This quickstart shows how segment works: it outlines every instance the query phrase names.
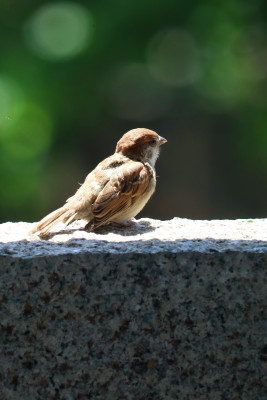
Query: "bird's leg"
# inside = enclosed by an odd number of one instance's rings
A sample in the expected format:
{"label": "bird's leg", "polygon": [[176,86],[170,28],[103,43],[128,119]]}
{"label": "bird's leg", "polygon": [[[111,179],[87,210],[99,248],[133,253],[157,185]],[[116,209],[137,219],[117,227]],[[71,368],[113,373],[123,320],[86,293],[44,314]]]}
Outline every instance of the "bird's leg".
{"label": "bird's leg", "polygon": [[116,227],[129,227],[135,225],[136,221],[136,219],[135,218],[131,218],[130,220],[124,222],[120,222],[110,221],[109,225]]}
{"label": "bird's leg", "polygon": [[92,221],[90,221],[84,226],[86,227],[80,229],[83,229],[88,232],[89,232],[93,231],[94,227],[94,223],[93,225]]}

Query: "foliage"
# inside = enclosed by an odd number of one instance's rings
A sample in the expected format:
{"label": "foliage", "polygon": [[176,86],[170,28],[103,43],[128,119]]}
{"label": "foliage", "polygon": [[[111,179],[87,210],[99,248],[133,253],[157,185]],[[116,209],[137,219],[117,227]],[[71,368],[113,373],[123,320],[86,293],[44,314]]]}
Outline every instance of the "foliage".
{"label": "foliage", "polygon": [[266,211],[267,137],[267,34],[265,26],[266,2],[262,0],[247,1],[237,0],[205,0],[200,2],[191,0],[139,0],[124,2],[120,0],[51,2],[38,0],[12,1],[0,1],[0,33],[1,37],[0,72],[0,220],[35,220],[57,207],[72,194],[89,171],[103,158],[113,152],[116,142],[125,131],[141,126],[153,129],[168,139],[157,165],[159,176],[157,193],[141,215],[159,218],[178,216],[192,218],[262,217]]}

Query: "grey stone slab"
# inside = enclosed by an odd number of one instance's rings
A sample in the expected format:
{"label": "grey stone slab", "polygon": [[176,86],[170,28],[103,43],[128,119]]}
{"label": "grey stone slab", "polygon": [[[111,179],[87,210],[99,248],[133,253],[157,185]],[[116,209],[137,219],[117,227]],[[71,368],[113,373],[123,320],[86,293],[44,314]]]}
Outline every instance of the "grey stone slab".
{"label": "grey stone slab", "polygon": [[81,230],[83,223],[78,221],[67,230],[44,241],[27,233],[33,224],[21,223],[7,223],[0,226],[0,400],[35,399],[151,399],[156,400],[185,399],[192,400],[216,399],[246,400],[265,399],[267,347],[266,338],[266,310],[267,220],[197,221],[176,218],[170,221],[139,220],[134,228],[123,229],[107,227],[95,233],[87,233]]}

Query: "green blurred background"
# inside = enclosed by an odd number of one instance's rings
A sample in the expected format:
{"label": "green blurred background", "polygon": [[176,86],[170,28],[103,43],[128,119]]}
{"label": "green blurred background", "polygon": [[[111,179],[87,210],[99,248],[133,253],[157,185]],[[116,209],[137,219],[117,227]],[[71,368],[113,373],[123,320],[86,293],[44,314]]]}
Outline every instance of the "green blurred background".
{"label": "green blurred background", "polygon": [[266,19],[267,2],[263,0],[179,0],[94,0],[66,2],[31,0],[0,0],[0,221],[35,221],[62,204],[78,187],[90,170],[105,157],[113,153],[117,140],[127,131],[136,127],[151,128],[168,139],[157,163],[158,184],[156,193],[140,216],[167,219],[175,216],[200,219],[265,217],[267,209],[267,45]]}

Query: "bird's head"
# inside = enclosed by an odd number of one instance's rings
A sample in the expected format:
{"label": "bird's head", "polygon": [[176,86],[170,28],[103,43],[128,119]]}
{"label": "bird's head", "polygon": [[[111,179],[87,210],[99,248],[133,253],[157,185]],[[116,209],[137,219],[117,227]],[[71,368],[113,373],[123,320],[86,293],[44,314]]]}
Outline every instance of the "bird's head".
{"label": "bird's head", "polygon": [[116,153],[121,153],[122,155],[127,156],[136,160],[141,160],[145,162],[149,162],[153,168],[159,154],[159,150],[161,145],[167,142],[167,140],[160,136],[155,132],[151,130],[143,128],[138,128],[129,131],[123,135],[121,139],[118,142],[116,148]]}

